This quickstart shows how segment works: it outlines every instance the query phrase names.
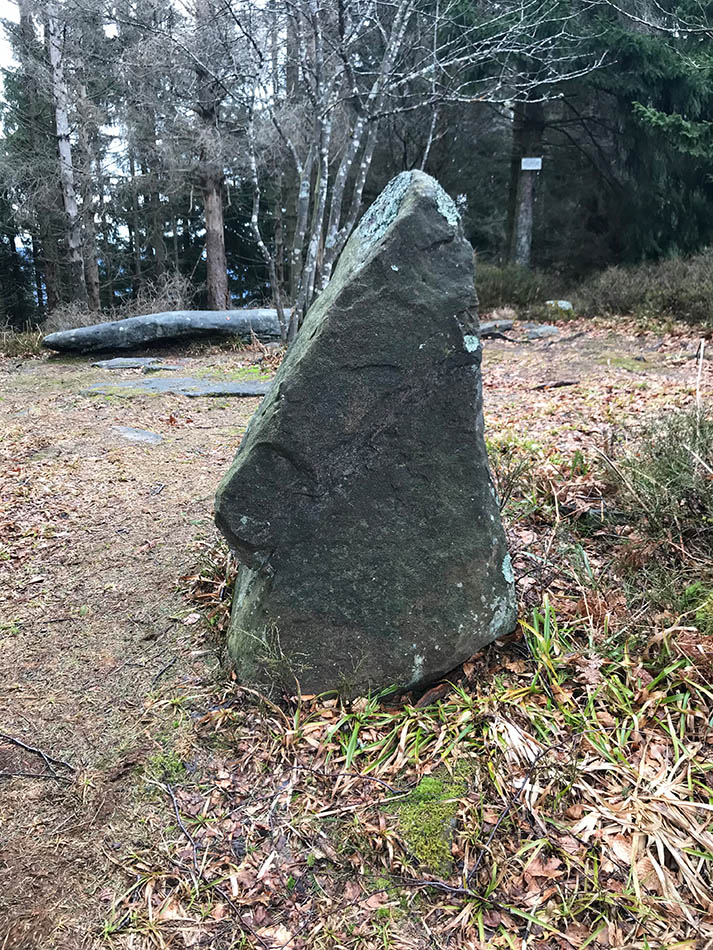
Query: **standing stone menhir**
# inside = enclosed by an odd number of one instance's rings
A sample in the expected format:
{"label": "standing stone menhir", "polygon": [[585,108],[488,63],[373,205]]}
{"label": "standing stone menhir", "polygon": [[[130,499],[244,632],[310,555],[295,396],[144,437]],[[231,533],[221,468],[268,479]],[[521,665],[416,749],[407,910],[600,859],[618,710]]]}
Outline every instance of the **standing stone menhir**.
{"label": "standing stone menhir", "polygon": [[512,570],[489,472],[483,436],[480,359],[472,249],[464,237],[455,205],[434,179],[420,172],[406,172],[393,179],[367,213],[345,247],[329,285],[313,305],[270,390],[252,420],[233,463],[218,489],[215,519],[240,561],[227,648],[241,680],[265,682],[276,676],[296,677],[304,694],[342,688],[355,691],[422,686],[444,674],[514,625],[516,613]]}

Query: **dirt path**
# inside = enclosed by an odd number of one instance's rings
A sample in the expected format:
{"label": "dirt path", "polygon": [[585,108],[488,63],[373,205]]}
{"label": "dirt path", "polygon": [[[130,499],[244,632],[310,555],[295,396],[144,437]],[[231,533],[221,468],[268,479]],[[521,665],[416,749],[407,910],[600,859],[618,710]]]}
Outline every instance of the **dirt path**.
{"label": "dirt path", "polygon": [[[0,773],[37,773],[48,777],[0,777],[0,949],[5,950],[71,950],[103,946],[102,925],[108,900],[120,883],[115,862],[124,854],[144,848],[160,820],[171,821],[170,803],[148,793],[138,776],[178,759],[186,723],[180,712],[185,697],[216,674],[216,659],[197,636],[178,580],[196,565],[200,543],[212,537],[212,494],[258,401],[81,395],[84,385],[107,377],[85,360],[42,359],[0,359],[0,731],[72,764],[74,772],[58,764],[51,776],[41,757],[0,738]],[[485,402],[490,435],[556,439],[563,449],[606,442],[607,432],[622,420],[664,404],[691,402],[697,391],[694,337],[661,337],[569,324],[558,343],[512,344],[500,341],[486,344]],[[207,351],[186,361],[188,371],[231,371],[240,355]],[[128,443],[112,428],[119,425],[143,428],[162,435],[160,445]],[[704,364],[702,391],[713,392],[711,364]],[[536,389],[564,381],[575,385]]]}
{"label": "dirt path", "polygon": [[[0,368],[2,488],[0,567],[0,731],[74,764],[76,774],[57,766],[60,779],[0,778],[0,946],[7,950],[94,947],[103,894],[114,872],[111,858],[143,844],[145,810],[165,807],[161,801],[145,801],[136,789],[136,769],[170,755],[176,741],[175,706],[200,678],[214,673],[215,663],[180,620],[190,612],[176,585],[197,560],[197,541],[211,535],[212,498],[216,483],[229,460],[257,400],[193,401],[169,397],[121,399],[81,396],[83,385],[103,375],[83,361],[70,363],[44,360],[3,362]],[[0,740],[0,772],[46,772],[41,758]],[[159,445],[131,444],[112,429],[115,425],[141,426],[163,436]]]}

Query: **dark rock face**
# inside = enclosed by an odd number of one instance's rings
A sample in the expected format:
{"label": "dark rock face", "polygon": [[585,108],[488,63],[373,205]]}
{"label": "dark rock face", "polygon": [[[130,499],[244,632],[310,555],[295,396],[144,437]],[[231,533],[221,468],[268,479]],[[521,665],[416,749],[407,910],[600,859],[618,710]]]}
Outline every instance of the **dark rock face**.
{"label": "dark rock face", "polygon": [[97,352],[135,349],[162,341],[167,342],[176,340],[216,336],[236,336],[246,339],[251,338],[251,330],[260,340],[267,341],[280,339],[280,328],[275,309],[256,309],[252,310],[209,311],[178,311],[157,313],[51,333],[42,340],[42,346],[60,352]]}
{"label": "dark rock face", "polygon": [[228,643],[230,656],[243,680],[298,679],[305,694],[339,688],[361,691],[389,686],[416,687],[438,678],[513,626],[516,617],[512,570],[487,463],[483,434],[480,359],[472,249],[463,236],[456,208],[434,179],[417,171],[395,177],[365,216],[345,248],[330,283],[311,309],[269,392],[254,417],[216,498],[216,522],[241,560]]}

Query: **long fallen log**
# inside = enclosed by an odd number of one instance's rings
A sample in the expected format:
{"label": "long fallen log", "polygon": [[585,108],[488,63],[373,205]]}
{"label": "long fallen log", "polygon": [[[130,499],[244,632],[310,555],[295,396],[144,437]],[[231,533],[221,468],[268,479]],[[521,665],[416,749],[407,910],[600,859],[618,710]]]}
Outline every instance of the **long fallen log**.
{"label": "long fallen log", "polygon": [[280,326],[275,309],[242,309],[222,311],[173,311],[145,315],[52,333],[42,339],[42,346],[60,352],[77,353],[133,350],[161,341],[169,342],[177,340],[222,336],[236,336],[243,339],[250,339],[253,332],[262,342],[280,339]]}

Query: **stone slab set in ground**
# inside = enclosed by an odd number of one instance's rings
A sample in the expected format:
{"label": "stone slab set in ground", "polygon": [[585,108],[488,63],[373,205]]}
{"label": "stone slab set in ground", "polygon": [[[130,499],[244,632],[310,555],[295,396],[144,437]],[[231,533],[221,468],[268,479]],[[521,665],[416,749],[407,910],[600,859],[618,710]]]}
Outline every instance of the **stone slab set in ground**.
{"label": "stone slab set in ground", "polygon": [[125,357],[118,357],[102,360],[92,363],[93,367],[110,370],[140,369],[145,373],[164,371],[180,371],[183,367],[177,364],[168,364],[155,357],[137,357],[133,358]]}
{"label": "stone slab set in ground", "polygon": [[249,341],[253,332],[262,341],[280,340],[280,327],[276,312],[272,309],[249,310],[205,311],[173,311],[140,316],[52,333],[42,339],[42,346],[60,352],[74,353],[130,350],[161,342],[217,336],[236,336]]}
{"label": "stone slab set in ground", "polygon": [[162,443],[162,438],[160,434],[138,428],[126,426],[113,426],[112,430],[128,441],[155,445]]}
{"label": "stone slab set in ground", "polygon": [[168,394],[191,397],[207,396],[212,397],[255,397],[264,395],[270,390],[271,383],[222,381],[207,378],[203,379],[188,377],[161,377],[146,379],[112,380],[105,383],[95,383],[83,390],[83,394],[116,395],[145,395]]}
{"label": "stone slab set in ground", "polygon": [[330,283],[310,311],[269,392],[253,418],[216,498],[216,522],[241,560],[228,639],[229,654],[242,680],[262,682],[282,678],[288,690],[309,693],[341,688],[359,692],[391,686],[416,688],[444,675],[484,645],[513,628],[516,614],[512,570],[484,446],[478,325],[473,280],[473,254],[452,201],[432,178],[417,171],[395,177],[365,216],[345,248]]}

